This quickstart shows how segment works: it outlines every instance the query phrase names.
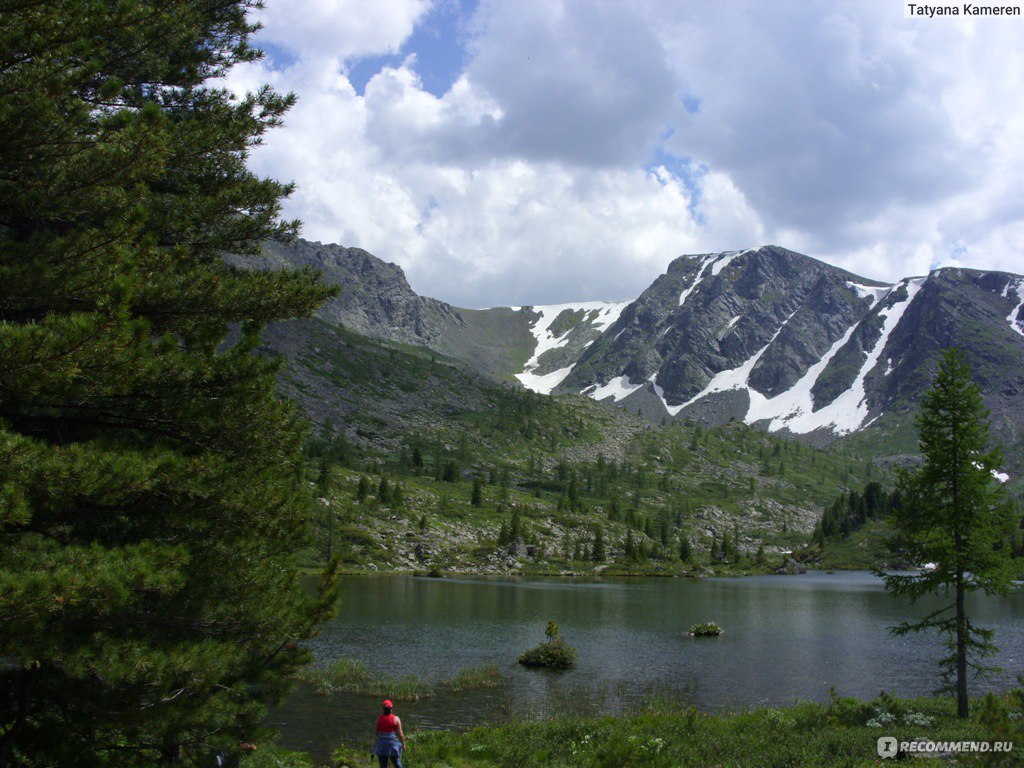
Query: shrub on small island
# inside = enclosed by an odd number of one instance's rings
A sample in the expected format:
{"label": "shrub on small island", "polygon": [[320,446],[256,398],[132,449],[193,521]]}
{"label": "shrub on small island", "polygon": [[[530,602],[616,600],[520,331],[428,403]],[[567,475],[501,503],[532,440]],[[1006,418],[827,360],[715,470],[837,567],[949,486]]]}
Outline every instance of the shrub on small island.
{"label": "shrub on small island", "polygon": [[724,630],[714,622],[706,622],[708,623],[696,624],[691,627],[689,634],[694,637],[716,637],[724,634]]}
{"label": "shrub on small island", "polygon": [[547,640],[535,647],[523,653],[519,658],[519,663],[528,667],[542,667],[556,669],[565,669],[573,666],[577,655],[577,650],[573,647],[568,645],[559,635],[559,628],[556,622],[548,621],[545,633]]}

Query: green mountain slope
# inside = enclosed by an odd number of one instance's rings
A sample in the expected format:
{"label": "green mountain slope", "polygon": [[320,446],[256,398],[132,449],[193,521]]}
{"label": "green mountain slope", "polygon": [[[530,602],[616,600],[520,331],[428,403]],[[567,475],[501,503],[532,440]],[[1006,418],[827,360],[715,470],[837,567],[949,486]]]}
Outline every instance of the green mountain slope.
{"label": "green mountain slope", "polygon": [[[713,428],[682,421],[659,427],[633,414],[576,395],[546,396],[499,384],[429,350],[365,337],[319,319],[274,326],[266,332],[266,350],[286,357],[280,385],[329,436],[337,463],[327,462],[316,519],[317,547],[308,555],[313,561],[340,554],[347,567],[532,572],[605,570],[678,572],[714,566],[720,569],[754,568],[757,549],[764,546],[766,560],[777,565],[784,553],[805,542],[838,488],[857,487],[886,473],[852,452],[810,448],[733,422]],[[683,537],[692,545],[692,560],[684,563],[678,555]],[[712,562],[711,550],[724,544],[729,552]]]}

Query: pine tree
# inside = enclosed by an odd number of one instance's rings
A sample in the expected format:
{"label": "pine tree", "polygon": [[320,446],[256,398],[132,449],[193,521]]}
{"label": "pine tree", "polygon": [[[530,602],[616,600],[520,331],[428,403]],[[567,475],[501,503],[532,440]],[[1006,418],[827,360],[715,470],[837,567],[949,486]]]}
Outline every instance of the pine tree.
{"label": "pine tree", "polygon": [[992,475],[1002,464],[1001,449],[989,447],[989,423],[979,387],[972,380],[970,367],[963,352],[955,348],[945,351],[934,382],[924,396],[917,422],[920,449],[924,462],[918,469],[899,471],[897,484],[903,507],[893,511],[893,521],[904,557],[915,563],[934,563],[934,569],[913,575],[885,575],[886,587],[895,594],[916,598],[929,593],[952,594],[954,601],[916,622],[904,622],[892,630],[899,634],[937,628],[946,637],[951,653],[941,661],[946,686],[955,693],[959,718],[968,717],[967,669],[984,670],[981,659],[995,651],[991,631],[975,626],[966,614],[965,593],[980,590],[988,594],[1004,594],[1012,587],[1012,552],[1008,544],[1015,525],[1012,504]]}
{"label": "pine tree", "polygon": [[514,509],[512,514],[509,531],[510,536],[510,540],[514,541],[522,537],[524,533],[522,524],[518,509]]}
{"label": "pine tree", "polygon": [[471,505],[475,507],[480,507],[483,503],[483,481],[481,477],[476,477],[473,482],[471,498]]}
{"label": "pine tree", "polygon": [[293,407],[275,394],[277,362],[253,353],[264,324],[308,314],[329,294],[310,273],[247,271],[233,266],[258,253],[264,240],[294,233],[296,223],[279,221],[280,201],[289,186],[255,176],[245,168],[248,151],[280,119],[293,100],[267,89],[237,100],[208,82],[260,54],[249,46],[248,0],[0,2],[0,465],[0,766],[104,766],[211,765],[214,755],[258,734],[266,705],[280,698],[291,676],[310,656],[301,643],[334,604],[329,573],[319,599],[301,590],[293,554],[307,543],[312,501],[304,475],[303,445],[307,434]]}
{"label": "pine tree", "polygon": [[317,473],[316,486],[318,494],[321,498],[321,509],[318,524],[325,562],[330,562],[333,556],[333,547],[335,512],[332,507],[330,497],[333,484],[332,479],[330,459],[329,455],[325,453],[320,456]]}
{"label": "pine tree", "polygon": [[371,487],[369,479],[365,476],[361,476],[358,483],[356,494],[356,501],[363,502],[369,496]]}
{"label": "pine tree", "polygon": [[621,519],[618,498],[613,496],[609,504],[608,515],[609,521],[617,522]]}
{"label": "pine tree", "polygon": [[602,527],[597,526],[594,532],[594,539],[591,553],[593,561],[600,563],[604,561],[606,557],[606,552],[604,538],[604,531]]}
{"label": "pine tree", "polygon": [[679,549],[679,557],[681,562],[688,563],[692,558],[692,547],[688,538],[684,535],[680,536]]}

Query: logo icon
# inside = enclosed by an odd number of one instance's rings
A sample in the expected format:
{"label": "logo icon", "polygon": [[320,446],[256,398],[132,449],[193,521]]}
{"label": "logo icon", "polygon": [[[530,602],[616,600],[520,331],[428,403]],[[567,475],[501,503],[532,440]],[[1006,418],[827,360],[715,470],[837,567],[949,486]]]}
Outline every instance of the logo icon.
{"label": "logo icon", "polygon": [[896,737],[888,736],[878,737],[877,746],[877,752],[880,758],[895,758],[898,753],[898,742]]}

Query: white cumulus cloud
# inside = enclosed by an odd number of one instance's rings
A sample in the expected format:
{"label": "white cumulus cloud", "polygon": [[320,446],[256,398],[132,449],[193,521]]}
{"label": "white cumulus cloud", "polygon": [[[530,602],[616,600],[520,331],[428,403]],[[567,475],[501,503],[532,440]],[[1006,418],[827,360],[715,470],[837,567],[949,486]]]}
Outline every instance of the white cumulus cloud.
{"label": "white cumulus cloud", "polygon": [[[891,280],[944,264],[1023,271],[1024,83],[1019,22],[908,20],[891,3],[842,0],[605,3],[580,0],[481,0],[444,45],[461,46],[452,59],[462,62],[445,93],[422,85],[437,53],[417,48],[416,30],[461,7],[455,0],[342,0],[267,0],[260,37],[273,56],[232,73],[228,85],[240,93],[264,82],[299,95],[299,104],[251,157],[254,170],[299,184],[285,211],[304,220],[304,236],[364,248],[405,268],[415,289],[464,306],[550,303],[635,296],[680,253],[724,250],[777,242],[871,277]],[[387,56],[358,91],[349,78],[353,66],[368,56]]]}

